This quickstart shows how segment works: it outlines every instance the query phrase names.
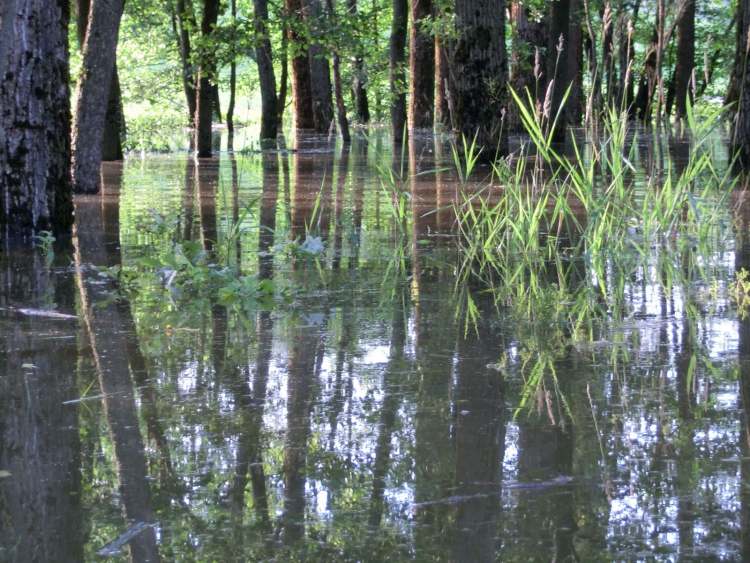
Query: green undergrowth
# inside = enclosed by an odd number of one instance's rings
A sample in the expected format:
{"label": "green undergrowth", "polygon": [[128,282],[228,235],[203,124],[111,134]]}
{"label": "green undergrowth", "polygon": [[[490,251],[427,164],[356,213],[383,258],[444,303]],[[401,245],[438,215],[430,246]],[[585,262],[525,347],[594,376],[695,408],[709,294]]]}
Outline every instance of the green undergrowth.
{"label": "green undergrowth", "polygon": [[[586,151],[573,138],[564,150],[553,141],[554,120],[548,127],[529,96],[526,100],[512,93],[529,139],[518,152],[493,163],[491,177],[479,189],[463,190],[461,200],[455,206],[459,260],[454,288],[458,305],[457,316],[464,320],[464,330],[475,330],[480,313],[476,298],[489,294],[497,312],[513,321],[522,335],[519,354],[514,362],[499,361],[506,375],[516,372],[524,383],[519,410],[553,390],[564,406],[566,398],[559,394],[556,365],[574,351],[610,356],[614,366],[619,360],[613,335],[616,328],[639,312],[633,309],[632,289],[639,284],[657,286],[667,300],[677,292],[684,301],[711,294],[705,290],[718,266],[716,256],[725,249],[729,221],[727,201],[735,182],[728,169],[722,172],[715,167],[709,139],[722,120],[721,110],[697,121],[692,109],[688,110],[689,150],[684,160],[671,162],[656,174],[644,174],[635,167],[639,138],[625,112],[610,110],[602,121],[603,131]],[[454,148],[454,159],[460,181],[466,184],[478,159],[478,147],[464,140],[462,146]],[[684,316],[696,315],[697,307],[685,305]]]}

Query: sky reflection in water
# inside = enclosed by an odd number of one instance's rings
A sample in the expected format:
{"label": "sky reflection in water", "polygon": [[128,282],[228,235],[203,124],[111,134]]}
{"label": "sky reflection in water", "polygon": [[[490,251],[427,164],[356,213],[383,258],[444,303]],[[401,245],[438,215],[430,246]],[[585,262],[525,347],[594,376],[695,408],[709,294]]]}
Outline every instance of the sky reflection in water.
{"label": "sky reflection in water", "polygon": [[[740,320],[725,290],[736,269],[750,265],[744,207],[727,209],[725,246],[717,246],[703,277],[666,295],[654,271],[636,269],[625,289],[628,312],[624,322],[604,329],[595,342],[558,346],[560,327],[525,327],[484,302],[477,332],[456,321],[450,207],[458,187],[451,171],[415,176],[409,183],[412,226],[407,238],[399,237],[375,168],[391,160],[388,139],[375,135],[342,155],[340,149],[266,155],[229,155],[196,164],[183,155],[150,156],[104,165],[105,194],[77,200],[78,237],[73,248],[58,251],[50,264],[41,253],[5,255],[1,260],[0,467],[0,560],[91,561],[105,545],[130,560],[483,561],[497,560],[740,559],[750,557],[750,506],[747,414],[750,407],[750,320]],[[171,286],[169,268],[156,277],[144,275],[126,300],[100,270],[118,265],[142,267],[144,258],[171,252],[173,241],[192,241],[213,262],[273,281],[273,296],[249,305],[241,299],[219,304],[187,286]],[[516,413],[523,392],[522,365],[540,353],[551,357],[557,377],[532,392],[528,407]],[[423,140],[411,155],[410,171],[435,169],[447,153]],[[638,174],[654,173],[665,149],[644,138]],[[316,257],[297,252],[287,241],[303,242],[309,228],[324,248]],[[76,315],[79,321],[45,317],[49,310]],[[116,538],[142,521],[133,538]]]}

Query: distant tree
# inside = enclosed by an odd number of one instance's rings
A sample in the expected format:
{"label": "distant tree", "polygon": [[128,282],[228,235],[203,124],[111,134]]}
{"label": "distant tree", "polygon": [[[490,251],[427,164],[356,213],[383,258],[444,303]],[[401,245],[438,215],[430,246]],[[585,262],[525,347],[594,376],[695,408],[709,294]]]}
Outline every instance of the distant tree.
{"label": "distant tree", "polygon": [[113,79],[120,22],[124,6],[123,0],[93,0],[89,6],[88,21],[83,46],[82,65],[76,97],[72,138],[72,174],[74,190],[78,193],[97,193],[99,189],[103,142],[107,111]]}
{"label": "distant tree", "polygon": [[173,28],[178,41],[183,89],[185,94],[190,125],[194,126],[196,105],[196,92],[195,75],[192,63],[192,50],[190,30],[196,28],[196,23],[192,0],[176,0],[172,17]]}
{"label": "distant tree", "polygon": [[405,84],[405,66],[408,14],[408,0],[392,0],[392,7],[393,15],[391,23],[391,29],[389,49],[389,76],[391,103],[390,111],[391,117],[391,123],[394,141],[398,142],[402,140],[407,118]]}
{"label": "distant tree", "polygon": [[201,46],[199,50],[198,85],[196,95],[195,126],[195,145],[198,157],[210,157],[212,153],[212,121],[215,104],[214,84],[216,72],[215,45],[212,38],[218,19],[220,0],[203,0],[203,14],[201,24]]}
{"label": "distant tree", "polygon": [[411,0],[411,25],[409,39],[409,95],[408,118],[410,128],[423,128],[432,127],[433,123],[434,83],[434,40],[430,28],[433,5],[432,0]]}
{"label": "distant tree", "polygon": [[260,140],[262,145],[266,146],[275,144],[278,131],[279,119],[278,102],[274,69],[272,47],[269,35],[268,24],[269,17],[267,0],[254,0],[254,29],[258,39],[255,52],[258,69],[261,94],[261,121]]}
{"label": "distant tree", "polygon": [[685,6],[678,17],[677,24],[677,38],[676,59],[670,91],[667,102],[667,114],[671,113],[671,107],[674,100],[675,116],[678,120],[685,118],[688,96],[692,102],[693,94],[691,83],[695,66],[695,22],[696,4],[695,0],[685,0]]}
{"label": "distant tree", "polygon": [[0,5],[0,121],[0,237],[5,245],[13,237],[31,244],[32,236],[45,229],[60,234],[69,232],[73,220],[70,172],[70,112],[68,46],[69,5],[65,2],[51,2],[47,0],[5,0]]}

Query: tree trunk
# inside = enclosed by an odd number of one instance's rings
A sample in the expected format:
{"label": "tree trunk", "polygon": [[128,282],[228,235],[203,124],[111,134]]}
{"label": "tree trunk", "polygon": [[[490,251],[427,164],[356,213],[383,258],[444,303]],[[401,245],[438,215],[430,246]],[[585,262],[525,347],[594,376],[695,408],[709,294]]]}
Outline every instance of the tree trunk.
{"label": "tree trunk", "polygon": [[294,55],[292,59],[292,79],[293,115],[293,128],[297,130],[311,130],[315,128],[315,122],[313,116],[313,99],[309,56],[305,37],[298,31],[303,25],[303,13],[302,0],[285,0],[286,13],[290,21],[287,27],[287,35],[289,44],[291,44]]}
{"label": "tree trunk", "polygon": [[254,27],[256,35],[259,39],[256,48],[256,60],[258,67],[262,106],[260,140],[262,147],[275,145],[278,129],[278,124],[280,120],[276,92],[276,84],[273,63],[272,48],[268,30],[268,0],[254,0]]}
{"label": "tree trunk", "polygon": [[176,28],[182,72],[183,87],[188,108],[189,122],[191,127],[195,125],[196,99],[196,93],[195,74],[192,65],[191,58],[192,54],[191,49],[190,30],[196,28],[196,23],[192,0],[176,0]]}
{"label": "tree trunk", "polygon": [[77,94],[72,135],[72,174],[74,189],[77,193],[97,193],[99,189],[102,154],[102,145],[107,109],[116,57],[117,42],[120,22],[123,10],[123,0],[93,0],[90,9],[87,29],[83,47],[83,59]]}
{"label": "tree trunk", "polygon": [[[119,77],[115,60],[110,87],[105,118],[102,145],[102,161],[111,161],[122,160],[123,156],[122,143],[125,131],[125,125]],[[77,0],[77,33],[79,48],[83,49],[88,24],[90,4],[90,0]]]}
{"label": "tree trunk", "polygon": [[448,79],[448,62],[445,55],[444,39],[436,35],[434,41],[435,55],[435,74],[434,103],[435,107],[434,118],[435,123],[444,126],[450,126],[450,113],[448,103],[448,98],[446,88],[446,83]]}
{"label": "tree trunk", "polygon": [[5,244],[10,236],[31,243],[31,237],[43,230],[50,230],[58,234],[68,233],[73,221],[70,175],[70,112],[68,50],[68,30],[69,8],[66,2],[50,2],[46,0],[5,0],[0,7],[0,77],[0,204],[0,236]]}
{"label": "tree trunk", "polygon": [[646,53],[643,70],[641,76],[637,93],[634,102],[633,111],[635,116],[644,123],[650,119],[651,115],[651,109],[653,98],[657,88],[657,56],[659,37],[659,24],[657,20],[651,42]]}
{"label": "tree trunk", "polygon": [[277,133],[282,130],[283,122],[283,115],[285,110],[288,87],[288,37],[286,24],[282,24],[281,53],[280,59],[281,71],[279,91],[277,99]]}
{"label": "tree trunk", "polygon": [[696,7],[695,0],[686,0],[686,4],[677,23],[677,58],[674,71],[673,85],[675,104],[675,119],[682,120],[687,116],[687,101],[689,96],[692,104],[692,92],[690,85],[695,65],[695,15]]}
{"label": "tree trunk", "polygon": [[[548,44],[547,53],[547,82],[555,81],[548,88],[544,105],[546,110],[545,116],[549,123],[553,121],[558,110],[563,104],[564,97],[573,77],[569,65],[573,56],[570,52],[576,48],[571,43],[570,31],[571,15],[571,8],[575,6],[576,0],[559,0],[550,3]],[[564,137],[565,129],[564,117],[561,117],[553,133],[554,137],[559,140]],[[568,109],[560,115],[565,116]],[[569,96],[568,104],[572,103]]]}
{"label": "tree trunk", "polygon": [[[231,38],[232,44],[232,58],[230,64],[230,96],[226,114],[226,120],[228,135],[228,148],[233,150],[234,130],[234,117],[236,90],[236,68],[237,46],[236,34],[237,18],[237,11],[236,0],[231,0],[230,5],[230,13],[232,20],[232,34]],[[275,94],[275,85],[274,87],[274,96]],[[263,35],[258,36],[263,38]]]}
{"label": "tree trunk", "polygon": [[728,88],[725,99],[725,105],[731,106],[735,112],[738,110],[740,87],[740,83],[745,72],[746,47],[747,39],[747,27],[750,20],[750,6],[747,6],[744,0],[737,1],[735,40],[735,58]]}
{"label": "tree trunk", "polygon": [[410,129],[432,127],[433,123],[434,79],[434,40],[431,33],[423,27],[430,23],[433,6],[432,0],[411,0],[411,25],[409,37],[409,72],[410,76],[408,118]]}
{"label": "tree trunk", "polygon": [[583,49],[583,38],[581,25],[582,13],[582,0],[570,0],[570,12],[568,32],[566,39],[567,43],[565,50],[567,57],[565,68],[566,88],[570,85],[570,93],[567,103],[565,114],[567,124],[575,126],[580,125],[582,119],[584,102],[583,97],[582,71]]}
{"label": "tree trunk", "polygon": [[102,161],[117,161],[123,159],[123,151],[122,146],[125,130],[125,124],[117,64],[115,63],[112,76],[109,93],[108,102],[105,118],[102,145]]}
{"label": "tree trunk", "polygon": [[[214,113],[213,114],[217,122],[220,123],[222,122],[222,115],[221,108],[220,93],[218,83],[212,83],[212,97],[213,103],[212,108]],[[214,69],[216,73],[218,79],[218,69]]]}
{"label": "tree trunk", "polygon": [[492,160],[498,152],[503,153],[506,148],[506,131],[503,126],[504,102],[506,96],[507,66],[505,47],[505,4],[504,0],[457,0],[455,7],[456,36],[452,44],[450,79],[451,86],[452,118],[455,128],[468,139],[476,137],[478,146],[482,147],[484,160]]}
{"label": "tree trunk", "polygon": [[[216,47],[208,46],[201,54],[198,75],[198,87],[196,95],[195,132],[195,144],[198,157],[210,157],[212,153],[212,120],[215,103],[215,93],[213,85],[214,75],[216,71],[214,56],[214,52],[206,52],[209,50],[213,51]],[[219,8],[219,0],[204,0],[204,7],[201,25],[201,32],[204,40],[209,40],[217,23]]]}
{"label": "tree trunk", "polygon": [[[512,51],[510,55],[510,84],[513,90],[525,101],[527,89],[534,100],[539,100],[544,94],[546,75],[546,69],[542,68],[541,61],[541,53],[547,42],[547,29],[544,23],[531,20],[529,10],[522,2],[517,0],[512,3],[510,10],[512,37]],[[520,131],[522,126],[518,109],[515,103],[509,102],[507,123],[510,131]]]}
{"label": "tree trunk", "polygon": [[393,137],[395,142],[399,142],[403,139],[404,131],[407,119],[406,108],[405,79],[405,70],[404,66],[408,17],[408,0],[392,0],[393,13],[389,49],[389,75],[391,102],[390,112]]}
{"label": "tree trunk", "polygon": [[325,32],[324,25],[325,21],[321,0],[303,0],[305,17],[308,25],[312,30],[312,39],[309,49],[310,80],[312,96],[314,127],[318,133],[326,133],[331,126],[334,116],[333,107],[332,88],[329,63],[320,40]]}
{"label": "tree trunk", "polygon": [[[334,80],[334,89],[339,127],[344,144],[349,144],[351,139],[348,120],[343,96],[339,54],[334,50],[332,57],[332,61]],[[333,19],[334,15],[334,9],[333,0],[326,0],[329,18]],[[365,105],[366,103],[366,92],[365,94]]]}
{"label": "tree trunk", "polygon": [[[367,74],[365,69],[364,58],[361,51],[362,49],[361,43],[357,37],[353,67],[354,73],[352,86],[356,118],[359,123],[365,124],[370,121],[370,116],[369,105],[366,86],[367,82]],[[358,10],[357,4],[357,0],[348,0],[349,14],[355,16]]]}
{"label": "tree trunk", "polygon": [[[732,148],[737,154],[739,164],[745,169],[750,169],[750,50],[746,41],[740,41],[737,45],[737,50],[735,54],[735,67],[737,71],[737,97],[738,101],[732,136]],[[747,38],[750,31],[750,0],[741,0],[738,4],[738,12],[737,25],[741,37]]]}

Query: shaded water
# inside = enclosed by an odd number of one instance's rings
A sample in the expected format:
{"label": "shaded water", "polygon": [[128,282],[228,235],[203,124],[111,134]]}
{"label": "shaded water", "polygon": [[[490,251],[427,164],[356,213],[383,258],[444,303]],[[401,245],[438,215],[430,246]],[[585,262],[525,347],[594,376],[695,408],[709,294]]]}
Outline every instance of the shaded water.
{"label": "shaded water", "polygon": [[[594,341],[573,342],[560,325],[522,322],[478,299],[482,315],[476,330],[465,330],[454,297],[453,202],[459,187],[451,171],[416,174],[451,158],[444,148],[425,141],[404,154],[412,217],[406,235],[400,235],[376,168],[392,165],[387,138],[358,139],[348,153],[315,142],[296,153],[229,155],[196,163],[184,155],[149,156],[103,166],[104,194],[76,200],[77,235],[72,248],[3,256],[0,265],[0,560],[75,561],[110,557],[135,560],[480,561],[747,559],[750,555],[750,492],[745,485],[750,467],[750,319],[740,319],[726,291],[736,269],[750,267],[747,216],[740,193],[725,207],[724,233],[689,284],[666,291],[652,268],[635,268],[626,285],[625,321],[603,327]],[[656,145],[644,136],[636,182],[682,159],[680,143]],[[543,357],[556,374],[531,390],[524,383],[528,366]],[[199,252],[207,261],[247,275],[243,282],[218,267],[195,266]],[[222,285],[218,297],[201,289],[207,283]],[[111,278],[121,264],[123,291]],[[726,158],[718,141],[716,159]]]}

